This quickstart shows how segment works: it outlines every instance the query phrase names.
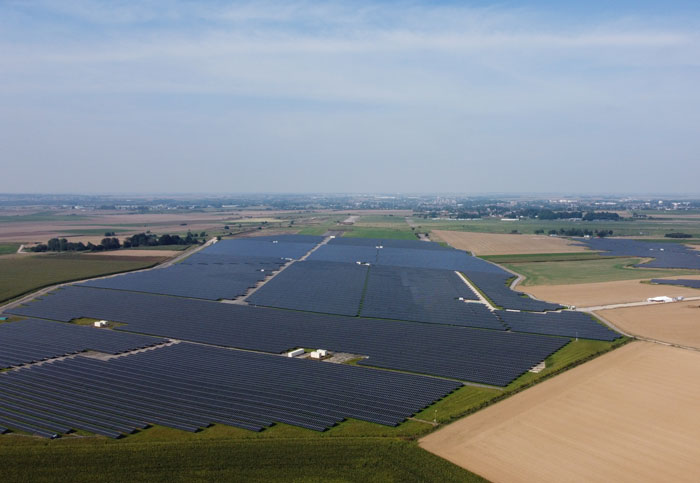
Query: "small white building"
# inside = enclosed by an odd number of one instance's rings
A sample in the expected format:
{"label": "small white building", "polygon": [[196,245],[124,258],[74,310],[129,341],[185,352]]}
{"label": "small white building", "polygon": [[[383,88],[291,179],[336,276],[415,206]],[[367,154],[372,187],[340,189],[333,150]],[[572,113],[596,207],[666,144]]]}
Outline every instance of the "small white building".
{"label": "small white building", "polygon": [[301,349],[296,349],[289,352],[287,354],[288,357],[296,357],[305,353],[304,349],[299,348]]}
{"label": "small white building", "polygon": [[99,328],[103,328],[108,326],[108,322],[105,320],[94,321],[94,327]]}

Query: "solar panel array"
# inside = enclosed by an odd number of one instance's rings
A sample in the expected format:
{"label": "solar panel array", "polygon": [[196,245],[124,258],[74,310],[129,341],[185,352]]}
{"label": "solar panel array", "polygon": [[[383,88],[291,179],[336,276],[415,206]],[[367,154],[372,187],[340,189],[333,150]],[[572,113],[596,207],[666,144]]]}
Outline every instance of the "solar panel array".
{"label": "solar panel array", "polygon": [[303,256],[324,239],[321,237],[315,237],[299,235],[287,235],[276,237],[260,237],[226,240],[222,240],[208,247],[201,252],[211,255],[246,256],[261,257],[297,259]]}
{"label": "solar panel array", "polygon": [[303,261],[291,265],[251,295],[247,300],[251,304],[298,310],[354,316],[358,314],[367,275],[368,267],[363,265],[320,261]]}
{"label": "solar panel array", "polygon": [[244,295],[249,290],[286,262],[282,258],[234,257],[229,256],[214,263],[209,255],[194,256],[192,260],[165,268],[131,273],[100,279],[91,280],[81,284],[86,286],[121,290],[125,290],[212,300],[231,299]]}
{"label": "solar panel array", "polygon": [[277,422],[323,431],[348,417],[393,426],[461,386],[458,382],[398,373],[365,370],[356,367],[258,354],[181,343],[154,351],[149,351],[107,361],[77,357],[0,375],[0,421],[6,426],[49,437],[79,429],[115,438],[154,423],[191,432],[216,423],[258,431]]}
{"label": "solar panel array", "polygon": [[377,265],[370,268],[366,291],[360,316],[382,318],[487,328],[501,330],[505,329],[498,318],[482,304],[467,303],[459,299],[472,300],[478,299],[474,293],[455,272],[446,270],[420,269],[401,267],[381,266]]}
{"label": "solar panel array", "polygon": [[579,240],[594,250],[605,251],[604,255],[619,256],[630,256],[648,258],[654,258],[650,262],[638,265],[642,267],[655,268],[677,268],[700,269],[700,252],[692,249],[680,243],[670,242],[653,242],[634,240],[603,238],[591,238]]}
{"label": "solar panel array", "polygon": [[336,316],[201,301],[122,291],[109,291],[84,287],[66,287],[24,306],[11,310],[16,314],[63,320],[79,317],[96,317],[129,324],[118,329],[216,345],[278,353],[297,347],[320,348],[369,356],[363,364],[504,386],[566,344],[569,339],[461,327]]}
{"label": "solar panel array", "polygon": [[700,289],[700,280],[686,279],[652,279],[651,282],[657,284],[674,285]]}
{"label": "solar panel array", "polygon": [[513,331],[581,338],[608,341],[612,341],[620,337],[618,333],[599,323],[586,313],[573,311],[568,311],[541,313],[525,312],[497,311],[498,316]]}
{"label": "solar panel array", "polygon": [[165,341],[161,339],[140,335],[117,332],[97,328],[30,319],[17,322],[0,324],[0,368],[7,368],[90,350],[114,354],[155,345]]}
{"label": "solar panel array", "polygon": [[388,239],[366,238],[343,237],[332,239],[329,243],[329,245],[344,245],[361,246],[376,247],[380,246],[384,247],[401,248],[409,248],[425,250],[452,250],[452,248],[441,245],[437,243],[433,243],[417,240]]}
{"label": "solar panel array", "polygon": [[534,299],[520,292],[512,290],[507,284],[508,279],[513,277],[513,275],[504,271],[501,273],[492,273],[476,271],[466,272],[466,276],[496,305],[507,309],[512,309],[530,311],[540,311],[555,310],[563,308],[559,304],[555,304]]}

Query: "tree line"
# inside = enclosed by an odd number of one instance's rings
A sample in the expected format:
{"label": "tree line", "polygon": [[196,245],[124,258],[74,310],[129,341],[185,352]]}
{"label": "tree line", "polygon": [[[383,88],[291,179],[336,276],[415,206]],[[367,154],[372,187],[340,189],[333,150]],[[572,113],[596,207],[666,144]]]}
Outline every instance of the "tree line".
{"label": "tree line", "polygon": [[28,249],[35,252],[60,252],[83,251],[98,252],[102,251],[115,250],[122,248],[129,248],[149,246],[164,246],[202,244],[205,240],[206,232],[196,233],[188,232],[186,236],[174,235],[167,234],[159,235],[148,233],[139,233],[125,239],[123,244],[115,237],[104,237],[99,244],[76,242],[70,242],[65,238],[52,238],[45,244],[40,244]]}

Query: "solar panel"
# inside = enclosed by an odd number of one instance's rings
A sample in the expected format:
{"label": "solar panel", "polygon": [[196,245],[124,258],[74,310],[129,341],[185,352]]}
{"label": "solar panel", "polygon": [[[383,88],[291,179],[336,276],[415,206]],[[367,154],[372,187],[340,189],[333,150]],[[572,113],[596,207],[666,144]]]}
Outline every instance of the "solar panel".
{"label": "solar panel", "polygon": [[604,238],[577,239],[594,250],[603,251],[605,255],[650,258],[654,258],[649,262],[637,265],[641,267],[658,268],[675,268],[700,269],[700,252],[692,249],[681,243],[669,242],[657,242],[633,240]]}
{"label": "solar panel", "polygon": [[368,267],[362,265],[320,261],[305,261],[294,263],[268,282],[249,297],[247,301],[251,304],[290,309],[355,316],[358,312],[366,280]]}
{"label": "solar panel", "polygon": [[22,321],[0,324],[0,367],[5,368],[35,362],[88,350],[114,354],[164,343],[164,339],[112,331],[112,330],[46,321],[29,319]]}
{"label": "solar panel", "polygon": [[700,288],[700,280],[686,279],[652,279],[651,282],[657,284],[673,285],[682,286],[693,288]]}
{"label": "solar panel", "polygon": [[589,315],[583,312],[571,311],[551,312],[543,313],[499,311],[496,312],[503,322],[513,331],[555,335],[607,341],[613,341],[621,336],[606,326],[596,321]]}
{"label": "solar panel", "polygon": [[498,319],[483,304],[466,303],[465,300],[478,300],[476,295],[455,272],[447,270],[425,269],[376,265],[370,268],[366,292],[362,305],[361,316],[383,318],[487,328],[501,330],[505,329]]}
{"label": "solar panel", "polygon": [[[191,431],[217,423],[258,431],[277,422],[281,422],[320,431],[324,430],[347,418],[353,418],[393,426],[461,386],[459,382],[393,372],[371,371],[351,366],[229,350],[185,343],[174,345],[106,361],[77,357],[33,368],[0,375],[0,421],[9,428],[26,430],[33,423],[32,431],[44,436],[80,429],[112,437],[135,430],[146,422]],[[131,421],[114,430],[115,420]],[[5,410],[12,416],[5,419]],[[99,413],[89,409],[99,407]]]}
{"label": "solar panel", "polygon": [[11,310],[15,314],[66,320],[78,317],[104,318],[129,324],[118,329],[224,346],[278,353],[297,347],[317,347],[369,356],[364,364],[497,385],[505,385],[566,344],[568,339],[432,324],[337,316],[218,303],[146,294],[79,287],[65,287],[28,305]]}

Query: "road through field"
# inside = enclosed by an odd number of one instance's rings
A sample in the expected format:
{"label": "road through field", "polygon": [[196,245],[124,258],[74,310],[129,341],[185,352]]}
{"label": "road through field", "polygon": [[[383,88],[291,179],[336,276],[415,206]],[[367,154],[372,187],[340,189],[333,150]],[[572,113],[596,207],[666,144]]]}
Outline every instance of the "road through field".
{"label": "road through field", "polygon": [[495,482],[554,482],[599,481],[603,482],[672,481],[696,481],[700,471],[700,421],[696,402],[700,400],[700,381],[697,376],[700,365],[700,353],[646,342],[634,342],[538,385],[429,435],[419,442],[423,448]]}

